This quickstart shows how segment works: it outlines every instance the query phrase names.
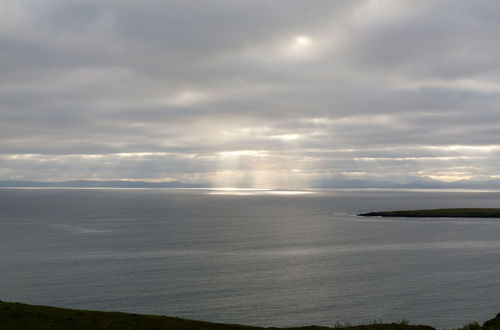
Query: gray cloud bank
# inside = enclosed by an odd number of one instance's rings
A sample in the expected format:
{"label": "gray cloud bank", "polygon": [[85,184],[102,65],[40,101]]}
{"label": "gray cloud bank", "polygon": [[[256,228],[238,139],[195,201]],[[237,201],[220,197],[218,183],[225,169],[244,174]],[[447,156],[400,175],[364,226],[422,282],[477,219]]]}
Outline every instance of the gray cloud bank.
{"label": "gray cloud bank", "polygon": [[105,0],[7,0],[0,2],[0,180],[132,180],[200,182],[223,186],[306,186],[322,180],[342,179],[385,180],[401,183],[429,178],[447,181],[466,179],[494,179],[500,177],[500,42],[500,3],[492,0],[464,1],[460,0],[416,1],[376,0],[344,1],[319,0],[159,1]]}

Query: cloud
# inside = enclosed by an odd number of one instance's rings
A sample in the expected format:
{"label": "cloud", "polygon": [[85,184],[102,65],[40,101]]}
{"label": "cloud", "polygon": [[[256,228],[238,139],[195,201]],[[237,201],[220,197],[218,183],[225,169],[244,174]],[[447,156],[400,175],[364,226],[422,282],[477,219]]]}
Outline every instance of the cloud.
{"label": "cloud", "polygon": [[430,177],[451,179],[497,176],[500,113],[497,108],[500,94],[500,48],[498,41],[500,5],[493,1],[435,1],[403,2],[390,0],[329,1],[178,1],[50,0],[42,2],[29,0],[6,0],[0,6],[0,179],[60,180],[81,178],[210,181],[223,185],[241,181],[253,185],[307,185],[309,181],[341,176],[387,179]]}

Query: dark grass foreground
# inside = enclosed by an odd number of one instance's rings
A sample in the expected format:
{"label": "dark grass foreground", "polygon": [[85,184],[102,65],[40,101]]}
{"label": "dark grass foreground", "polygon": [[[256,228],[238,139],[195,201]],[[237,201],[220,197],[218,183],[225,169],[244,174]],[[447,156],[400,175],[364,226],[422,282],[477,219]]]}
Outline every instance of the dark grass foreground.
{"label": "dark grass foreground", "polygon": [[[436,330],[432,327],[423,325],[412,325],[405,321],[398,323],[377,323],[353,326],[349,325],[337,325],[330,327],[309,326],[292,328],[265,328],[240,325],[214,323],[190,320],[173,317],[135,314],[128,313],[87,311],[5,302],[0,302],[0,330],[7,330],[167,330],[211,330],[215,329],[226,330],[253,330],[266,329],[325,330],[329,329],[358,330]],[[487,321],[482,326],[475,322],[455,330],[500,330],[500,313],[494,319]]]}
{"label": "dark grass foreground", "polygon": [[436,209],[416,210],[394,211],[371,212],[367,213],[359,214],[359,216],[372,216],[395,217],[448,217],[471,218],[500,218],[500,208],[452,208],[448,209]]}
{"label": "dark grass foreground", "polygon": [[[278,329],[278,328],[264,328],[239,325],[214,323],[190,320],[173,317],[135,314],[127,313],[87,311],[5,302],[0,302],[0,330],[7,330],[167,330],[210,330],[214,329],[229,330],[241,330]],[[398,323],[375,323],[368,325],[351,326],[347,325],[338,325],[331,328],[325,327],[310,326],[295,328],[279,328],[280,329],[312,330],[331,329],[364,330],[436,330],[432,327],[420,325],[411,325],[406,322]],[[463,329],[467,330],[476,330],[474,329]]]}

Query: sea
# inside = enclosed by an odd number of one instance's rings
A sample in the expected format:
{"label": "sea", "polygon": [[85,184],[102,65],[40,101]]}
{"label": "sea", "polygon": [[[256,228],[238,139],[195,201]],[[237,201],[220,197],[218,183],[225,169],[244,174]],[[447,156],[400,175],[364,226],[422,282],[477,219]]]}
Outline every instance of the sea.
{"label": "sea", "polygon": [[436,218],[381,218],[356,216],[362,212],[386,210],[467,207],[500,207],[500,191],[464,190],[331,189],[317,190],[146,189],[0,189],[0,300],[83,309],[158,314],[199,320],[265,326],[289,326],[351,324],[400,321],[430,325],[440,329],[451,329],[473,321],[484,322],[500,312],[500,219]]}

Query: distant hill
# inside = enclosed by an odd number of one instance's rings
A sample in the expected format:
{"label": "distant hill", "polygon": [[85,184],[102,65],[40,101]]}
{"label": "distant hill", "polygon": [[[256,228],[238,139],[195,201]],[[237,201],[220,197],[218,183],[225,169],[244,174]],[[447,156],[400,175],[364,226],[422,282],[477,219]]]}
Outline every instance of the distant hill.
{"label": "distant hill", "polygon": [[[348,188],[353,189],[360,188],[382,188],[405,189],[500,189],[500,179],[488,180],[465,180],[453,182],[445,182],[434,180],[428,178],[406,183],[397,183],[389,181],[384,181],[348,179],[334,179],[318,180],[311,183],[311,188]],[[0,187],[41,187],[54,188],[58,187],[63,188],[162,188],[212,188],[213,186],[208,183],[200,183],[194,184],[175,181],[165,182],[132,181],[120,180],[112,180],[108,181],[94,180],[81,180],[59,181],[35,181],[13,180],[0,180]]]}
{"label": "distant hill", "polygon": [[446,182],[434,180],[428,178],[405,183],[397,183],[389,181],[361,180],[337,179],[332,179],[317,181],[313,183],[313,188],[381,188],[412,189],[500,189],[500,179],[486,180],[463,180],[452,182]]}
{"label": "distant hill", "polygon": [[135,181],[124,181],[120,180],[110,181],[84,180],[50,182],[32,181],[23,181],[9,180],[7,181],[0,181],[0,187],[40,187],[85,188],[205,188],[210,187],[209,185],[197,184],[191,184],[174,181],[170,182],[157,182]]}
{"label": "distant hill", "polygon": [[313,182],[313,186],[316,188],[416,188],[436,189],[441,188],[449,188],[447,183],[433,180],[428,180],[416,181],[408,183],[396,183],[389,181],[383,181],[352,179],[354,180],[344,179],[330,179]]}
{"label": "distant hill", "polygon": [[466,180],[456,181],[448,184],[452,187],[458,188],[477,189],[500,189],[500,179],[494,179],[490,180]]}

